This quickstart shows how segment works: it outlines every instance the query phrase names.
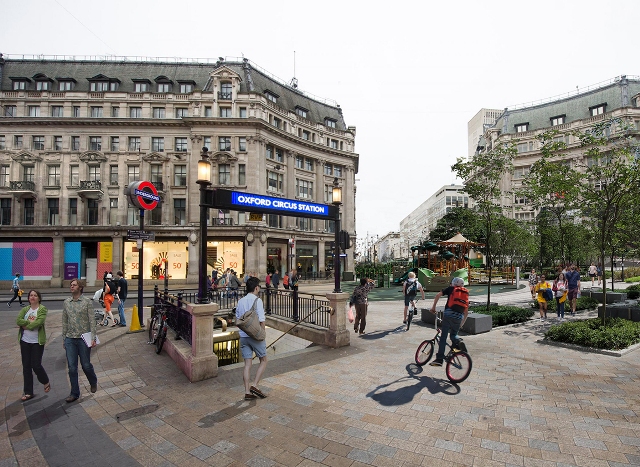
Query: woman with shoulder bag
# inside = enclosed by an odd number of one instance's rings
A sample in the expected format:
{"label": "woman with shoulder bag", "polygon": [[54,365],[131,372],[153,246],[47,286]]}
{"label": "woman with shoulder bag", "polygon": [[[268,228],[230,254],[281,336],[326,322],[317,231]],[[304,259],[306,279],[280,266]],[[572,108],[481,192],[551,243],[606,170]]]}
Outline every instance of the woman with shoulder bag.
{"label": "woman with shoulder bag", "polygon": [[548,302],[553,299],[552,285],[546,281],[545,275],[540,275],[540,282],[536,285],[534,290],[537,294],[537,300],[539,304],[540,320],[545,320],[547,312]]}
{"label": "woman with shoulder bag", "polygon": [[560,321],[564,321],[564,313],[565,303],[567,299],[568,293],[568,284],[563,273],[560,273],[558,277],[554,282],[554,292],[556,301],[556,305],[557,317]]}
{"label": "woman with shoulder bag", "polygon": [[[265,340],[256,340],[240,328],[239,332],[240,338],[240,348],[244,363],[243,379],[245,388],[245,400],[253,400],[259,398],[264,398],[267,396],[258,388],[258,384],[266,368],[267,361]],[[259,297],[260,287],[258,277],[252,277],[248,279],[246,288],[247,294],[238,303],[236,309],[236,318],[240,319],[247,313],[252,312],[256,313],[263,336],[265,329],[265,315],[263,303]],[[251,368],[254,353],[258,357],[260,362],[253,384],[251,382]]]}

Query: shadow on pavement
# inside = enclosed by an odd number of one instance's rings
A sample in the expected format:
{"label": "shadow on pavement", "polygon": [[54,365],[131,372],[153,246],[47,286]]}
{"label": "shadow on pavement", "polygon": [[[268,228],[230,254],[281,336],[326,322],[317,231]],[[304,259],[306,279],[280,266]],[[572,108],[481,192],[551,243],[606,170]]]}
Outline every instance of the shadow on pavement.
{"label": "shadow on pavement", "polygon": [[246,401],[242,401],[239,401],[221,411],[209,414],[197,421],[196,424],[201,428],[209,428],[218,423],[221,423],[235,417],[256,405],[256,400]]}

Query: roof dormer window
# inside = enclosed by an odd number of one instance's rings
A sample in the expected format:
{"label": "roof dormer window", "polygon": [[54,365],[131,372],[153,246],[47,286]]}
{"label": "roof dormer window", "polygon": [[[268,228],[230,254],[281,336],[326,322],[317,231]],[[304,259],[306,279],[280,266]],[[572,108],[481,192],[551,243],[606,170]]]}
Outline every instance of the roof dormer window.
{"label": "roof dormer window", "polygon": [[71,78],[55,78],[58,82],[58,90],[61,91],[68,91],[73,90],[74,87],[77,82],[75,79]]}
{"label": "roof dormer window", "polygon": [[160,93],[167,93],[171,92],[172,88],[173,82],[170,80],[165,76],[159,76],[154,80],[157,84],[157,92]]}
{"label": "roof dormer window", "polygon": [[15,90],[26,90],[31,80],[27,78],[10,78],[12,81],[12,89]]}
{"label": "roof dormer window", "polygon": [[193,81],[178,81],[178,82],[180,86],[180,93],[184,94],[191,93],[192,93],[195,87],[195,82]]}
{"label": "roof dormer window", "polygon": [[308,112],[309,112],[308,109],[306,109],[300,106],[296,106],[295,110],[297,115],[303,118],[307,118]]}
{"label": "roof dormer window", "polygon": [[605,113],[607,104],[606,103],[602,103],[591,107],[589,107],[590,115],[593,116],[601,115]]}
{"label": "roof dormer window", "polygon": [[551,117],[551,126],[555,126],[564,124],[566,121],[566,115],[558,115],[560,116]]}
{"label": "roof dormer window", "polygon": [[326,117],[328,118],[325,118],[325,126],[336,129],[336,123],[338,122],[334,119],[330,118]]}
{"label": "roof dormer window", "polygon": [[134,92],[138,93],[149,92],[150,84],[151,84],[150,80],[146,79],[135,79],[133,80],[134,84]]}
{"label": "roof dormer window", "polygon": [[87,78],[90,83],[90,92],[101,92],[114,91],[118,90],[120,82],[117,78],[109,78],[101,74],[91,78]]}
{"label": "roof dormer window", "polygon": [[272,101],[273,103],[277,103],[277,98],[280,97],[276,94],[268,90],[265,90],[264,93],[268,100]]}
{"label": "roof dormer window", "polygon": [[527,132],[529,127],[529,123],[528,122],[526,123],[520,123],[515,125],[515,127],[516,133],[520,133]]}

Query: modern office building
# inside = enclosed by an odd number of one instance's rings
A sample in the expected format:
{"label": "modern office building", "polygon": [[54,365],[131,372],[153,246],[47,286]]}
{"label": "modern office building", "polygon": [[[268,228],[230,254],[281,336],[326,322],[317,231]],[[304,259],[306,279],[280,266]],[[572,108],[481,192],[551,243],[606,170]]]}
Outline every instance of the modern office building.
{"label": "modern office building", "polygon": [[570,163],[577,167],[595,163],[591,160],[585,160],[583,151],[577,138],[569,133],[576,130],[584,131],[596,123],[612,118],[621,118],[631,124],[636,131],[640,128],[640,77],[623,75],[604,82],[554,98],[544,100],[540,104],[518,108],[505,109],[492,126],[487,129],[477,146],[479,151],[485,151],[502,144],[517,143],[517,151],[513,173],[505,173],[501,182],[504,194],[502,198],[503,212],[509,217],[522,220],[533,220],[537,214],[525,197],[514,194],[522,183],[532,164],[540,158],[540,143],[537,137],[548,130],[558,130],[556,140],[566,142],[566,152],[570,157]]}
{"label": "modern office building", "polygon": [[[294,84],[289,85],[245,59],[218,59],[208,63],[185,60],[165,61],[120,58],[84,59],[73,57],[0,57],[0,280],[10,280],[15,272],[42,286],[58,286],[74,277],[85,277],[90,285],[106,271],[124,270],[126,278],[162,279],[164,275],[183,283],[198,284],[199,218],[199,190],[196,165],[205,146],[212,165],[212,187],[326,204],[331,202],[334,179],[342,186],[341,227],[355,237],[355,174],[358,169],[358,156],[355,152],[355,126],[347,127],[339,104],[303,92]],[[335,221],[221,210],[209,211],[207,247],[209,269],[216,267],[264,274],[270,269],[282,272],[295,265],[310,275],[322,276],[331,266]],[[129,205],[123,191],[132,181],[149,180],[161,195],[161,206],[145,214],[143,229],[154,233],[156,240],[144,242],[144,264],[138,264],[137,242],[128,240],[127,231],[140,229],[139,210]],[[343,270],[352,271],[353,253],[343,257]]]}
{"label": "modern office building", "polygon": [[491,109],[486,109],[484,108],[479,110],[477,114],[468,122],[468,158],[472,158],[477,151],[478,143],[483,136],[486,130],[495,124],[496,121],[503,112],[503,110]]}

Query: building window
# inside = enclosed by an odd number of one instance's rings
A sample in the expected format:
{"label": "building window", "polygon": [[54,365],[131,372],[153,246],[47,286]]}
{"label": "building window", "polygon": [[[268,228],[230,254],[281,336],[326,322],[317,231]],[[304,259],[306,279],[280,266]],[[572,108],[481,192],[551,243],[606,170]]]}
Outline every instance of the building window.
{"label": "building window", "polygon": [[63,150],[62,149],[62,136],[54,136],[54,150],[59,151]]}
{"label": "building window", "polygon": [[335,129],[337,121],[334,119],[326,118],[325,121],[325,126]]}
{"label": "building window", "polygon": [[160,119],[162,119],[166,117],[166,112],[165,108],[161,107],[154,107],[153,110],[153,118]]}
{"label": "building window", "polygon": [[101,151],[101,137],[99,136],[91,136],[90,139],[90,150],[99,151]]}
{"label": "building window", "polygon": [[219,94],[219,99],[222,100],[231,100],[232,98],[232,84],[229,82],[225,82],[221,83],[221,90]]}
{"label": "building window", "polygon": [[187,182],[187,172],[186,165],[174,165],[174,186],[186,186]]}
{"label": "building window", "polygon": [[89,173],[89,180],[95,182],[100,182],[101,178],[101,173],[100,166],[98,165],[92,165],[88,167]]}
{"label": "building window", "polygon": [[279,129],[281,128],[281,123],[282,123],[281,119],[277,118],[278,117],[273,117],[272,122],[273,126]]}
{"label": "building window", "polygon": [[69,182],[70,186],[75,187],[79,186],[79,166],[77,165],[72,165],[70,166],[69,177]]}
{"label": "building window", "polygon": [[193,92],[193,84],[189,83],[181,83],[180,86],[180,93],[182,93],[184,94]]}
{"label": "building window", "polygon": [[99,208],[97,199],[87,199],[87,225],[98,225],[98,212]]}
{"label": "building window", "polygon": [[119,107],[116,106],[111,108],[111,116],[112,118],[116,118],[119,117]]}
{"label": "building window", "polygon": [[6,140],[4,135],[0,135],[0,150],[2,150],[6,149]]}
{"label": "building window", "polygon": [[313,171],[314,169],[314,162],[312,159],[306,158],[305,161],[305,170],[309,171]]}
{"label": "building window", "polygon": [[188,108],[176,108],[175,110],[175,114],[176,118],[185,118],[189,116],[188,113]]}
{"label": "building window", "polygon": [[158,83],[157,86],[157,92],[160,93],[169,93],[171,90],[171,84],[169,83]]}
{"label": "building window", "polygon": [[15,135],[14,138],[14,149],[21,149],[23,146],[23,136],[19,135]]}
{"label": "building window", "polygon": [[116,165],[110,165],[109,170],[109,185],[116,186],[119,184],[118,171],[118,166]]}
{"label": "building window", "polygon": [[162,210],[159,205],[158,207],[150,211],[150,225],[162,225]]}
{"label": "building window", "polygon": [[24,225],[34,225],[35,209],[35,200],[32,198],[27,198],[23,200],[24,212]]}
{"label": "building window", "polygon": [[283,220],[281,215],[269,214],[267,216],[267,223],[269,227],[278,228],[283,228]]}
{"label": "building window", "polygon": [[332,203],[333,199],[333,185],[325,185],[324,188],[324,200],[325,204],[329,204]]}
{"label": "building window", "polygon": [[283,174],[276,172],[271,171],[267,171],[267,190],[279,193],[283,193],[283,184],[284,178]]}
{"label": "building window", "polygon": [[301,117],[306,118],[307,118],[307,116],[308,110],[304,108],[297,106],[296,109],[296,114]]}
{"label": "building window", "polygon": [[68,91],[72,90],[74,86],[74,82],[72,81],[59,81],[58,86],[59,91]]}
{"label": "building window", "polygon": [[334,149],[338,149],[338,141],[334,139],[330,139],[330,145],[329,143],[330,148]]}
{"label": "building window", "polygon": [[164,138],[162,137],[152,137],[152,151],[161,152],[165,151],[164,150]]}
{"label": "building window", "polygon": [[4,116],[7,117],[16,117],[17,115],[17,106],[13,105],[5,105],[4,108]]}
{"label": "building window", "polygon": [[515,127],[516,133],[520,133],[528,131],[529,123],[519,123],[521,124],[516,124]]}
{"label": "building window", "polygon": [[72,109],[72,114],[74,118],[79,118],[80,116],[80,107],[78,106],[73,106]]}
{"label": "building window", "polygon": [[220,113],[220,117],[225,118],[230,118],[232,117],[231,108],[229,107],[220,107],[219,109]]}
{"label": "building window", "polygon": [[48,81],[36,81],[36,90],[41,91],[47,91],[51,89],[51,83]]}
{"label": "building window", "polygon": [[94,118],[102,118],[103,116],[103,107],[99,106],[92,106],[91,109],[91,117]]}
{"label": "building window", "polygon": [[24,166],[23,169],[23,180],[25,181],[34,182],[35,180],[35,170],[34,166]]}
{"label": "building window", "polygon": [[44,136],[33,136],[33,146],[32,146],[34,150],[44,150],[45,141],[44,140]]}
{"label": "building window", "polygon": [[239,164],[238,167],[238,186],[242,186],[246,185],[246,165],[244,164]]}
{"label": "building window", "polygon": [[239,117],[242,118],[247,118],[247,108],[245,107],[240,107],[239,110]]}
{"label": "building window", "polygon": [[149,88],[149,84],[145,82],[136,82],[134,85],[134,92],[138,93],[147,92],[148,92]]}
{"label": "building window", "polygon": [[551,126],[554,126],[561,125],[565,123],[566,115],[559,115],[561,116],[556,116],[551,118]]}
{"label": "building window", "polygon": [[534,144],[533,140],[528,142],[518,143],[517,146],[517,152],[520,153],[529,152],[534,150]]}
{"label": "building window", "polygon": [[127,213],[127,225],[132,225],[139,226],[139,209],[133,206],[128,206]]}
{"label": "building window", "polygon": [[230,185],[231,181],[230,164],[218,164],[219,185]]}
{"label": "building window", "polygon": [[174,199],[174,225],[185,225],[186,221],[186,199]]}
{"label": "building window", "polygon": [[275,147],[275,160],[278,162],[283,162],[284,158],[284,151],[280,148]]}
{"label": "building window", "polygon": [[274,103],[277,103],[277,98],[278,96],[268,91],[266,91],[265,94],[266,98],[270,101]]}
{"label": "building window", "polygon": [[63,117],[64,112],[63,111],[63,106],[52,106],[51,109],[51,116],[54,117],[59,118]]}
{"label": "building window", "polygon": [[59,198],[47,198],[48,212],[48,225],[59,225]]}
{"label": "building window", "polygon": [[343,167],[335,165],[337,166],[334,166],[334,176],[340,178],[342,177],[342,168]]}
{"label": "building window", "polygon": [[591,116],[595,116],[600,115],[605,113],[606,107],[607,104],[599,104],[597,105],[589,108],[590,114]]}
{"label": "building window", "polygon": [[313,220],[308,218],[304,218],[298,217],[297,219],[297,223],[299,230],[304,231],[312,231],[313,229]]}
{"label": "building window", "polygon": [[140,151],[141,138],[139,137],[129,137],[129,143],[128,145],[129,151]]}
{"label": "building window", "polygon": [[302,130],[302,134],[301,137],[306,140],[310,140],[310,132],[305,130]]}
{"label": "building window", "polygon": [[60,165],[52,165],[48,167],[48,177],[47,186],[51,187],[56,186],[56,187],[60,186],[61,182]]}
{"label": "building window", "polygon": [[94,82],[91,82],[90,87],[90,91],[93,92],[101,92],[108,91],[109,89],[109,82],[107,81],[98,81]]}
{"label": "building window", "polygon": [[78,136],[72,136],[71,139],[71,150],[74,151],[79,151],[80,149],[80,137]]}
{"label": "building window", "polygon": [[203,147],[205,147],[208,149],[206,150],[211,150],[212,146],[212,141],[210,136],[207,136],[203,137]]}
{"label": "building window", "polygon": [[11,198],[2,198],[0,201],[0,225],[11,225]]}
{"label": "building window", "polygon": [[222,136],[220,137],[219,138],[219,151],[230,151],[231,149],[231,138],[227,136]]}
{"label": "building window", "polygon": [[187,152],[187,138],[185,137],[178,137],[176,138],[175,139],[175,151],[178,152]]}
{"label": "building window", "polygon": [[157,164],[153,164],[150,166],[151,172],[151,180],[150,180],[152,184],[162,183],[163,178],[162,177],[162,165]]}
{"label": "building window", "polygon": [[513,173],[513,179],[521,179],[527,176],[529,172],[529,167],[515,167]]}
{"label": "building window", "polygon": [[326,232],[331,233],[335,233],[335,220],[325,220],[325,228]]}
{"label": "building window", "polygon": [[135,181],[139,181],[140,179],[140,167],[137,165],[129,165],[127,169],[128,182],[127,183],[129,184]]}
{"label": "building window", "polygon": [[10,166],[8,165],[0,165],[0,186],[1,186],[5,187],[9,185],[9,174]]}
{"label": "building window", "polygon": [[27,81],[25,80],[14,80],[12,84],[13,84],[13,90],[26,90],[27,86]]}
{"label": "building window", "polygon": [[142,118],[142,108],[140,107],[130,107],[130,118]]}
{"label": "building window", "polygon": [[210,106],[206,106],[204,109],[204,116],[207,117],[212,117],[212,107]]}
{"label": "building window", "polygon": [[77,225],[77,198],[70,198],[69,201],[69,225]]}
{"label": "building window", "polygon": [[296,193],[297,197],[304,199],[313,199],[313,182],[311,181],[300,179],[296,179]]}
{"label": "building window", "polygon": [[110,148],[112,152],[120,151],[119,150],[119,137],[117,136],[113,136],[111,137]]}
{"label": "building window", "polygon": [[28,113],[29,117],[40,117],[40,106],[28,106]]}
{"label": "building window", "polygon": [[109,225],[116,225],[117,221],[118,211],[118,198],[110,198],[109,201]]}
{"label": "building window", "polygon": [[304,158],[300,156],[296,156],[296,161],[295,159],[296,167],[297,168],[302,169],[304,165]]}

